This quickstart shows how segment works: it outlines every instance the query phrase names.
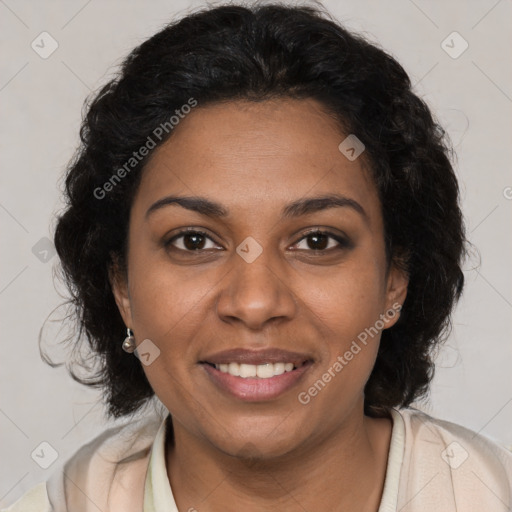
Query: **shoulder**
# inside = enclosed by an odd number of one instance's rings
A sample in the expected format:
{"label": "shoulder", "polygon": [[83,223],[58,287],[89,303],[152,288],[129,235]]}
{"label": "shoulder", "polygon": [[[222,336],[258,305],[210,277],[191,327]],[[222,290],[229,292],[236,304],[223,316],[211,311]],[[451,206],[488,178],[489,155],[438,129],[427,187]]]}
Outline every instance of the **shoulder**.
{"label": "shoulder", "polygon": [[52,511],[48,497],[46,486],[44,482],[35,486],[28,491],[14,503],[7,508],[1,509],[0,512],[50,512]]}
{"label": "shoulder", "polygon": [[[108,510],[108,504],[115,502],[119,510],[129,511],[142,501],[145,475],[153,441],[163,418],[158,415],[151,415],[124,424],[107,429],[82,446],[66,460],[56,467],[47,482],[43,482],[32,488],[8,508],[0,512],[49,512],[55,509],[63,509],[71,503],[75,510],[87,510],[87,501],[91,500],[102,509]],[[130,493],[125,492],[130,488]]]}
{"label": "shoulder", "polygon": [[512,452],[503,446],[487,437],[455,423],[439,419],[413,408],[398,409],[403,420],[405,438],[401,479],[401,488],[405,500],[415,498],[403,511],[423,510],[419,504],[423,502],[442,507],[451,504],[453,510],[484,510],[507,511],[511,505],[512,491]]}
{"label": "shoulder", "polygon": [[452,448],[446,452],[446,458],[456,458],[458,461],[451,461],[451,467],[462,461],[467,451],[467,457],[471,454],[482,456],[488,464],[493,465],[506,471],[512,471],[512,452],[504,446],[486,436],[455,423],[433,417],[428,414],[413,408],[406,408],[398,411],[404,420],[405,428],[411,442],[415,449],[428,448],[427,444],[433,446],[440,446],[444,449]]}

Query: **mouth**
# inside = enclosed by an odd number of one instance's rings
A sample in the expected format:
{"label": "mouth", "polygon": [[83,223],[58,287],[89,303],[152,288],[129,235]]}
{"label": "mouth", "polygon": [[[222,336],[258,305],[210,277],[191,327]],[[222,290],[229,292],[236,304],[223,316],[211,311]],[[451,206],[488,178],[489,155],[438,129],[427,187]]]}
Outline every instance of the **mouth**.
{"label": "mouth", "polygon": [[203,369],[211,382],[222,393],[243,401],[255,402],[276,399],[298,384],[314,362],[312,358],[306,355],[276,350],[269,350],[256,352],[240,349],[236,349],[214,355],[198,362]]}
{"label": "mouth", "polygon": [[206,362],[202,363],[209,365],[219,371],[237,377],[245,379],[251,378],[264,379],[268,379],[296,370],[308,362],[309,361],[304,361],[298,365],[290,362],[265,363],[257,365],[247,364],[235,362],[217,364]]}

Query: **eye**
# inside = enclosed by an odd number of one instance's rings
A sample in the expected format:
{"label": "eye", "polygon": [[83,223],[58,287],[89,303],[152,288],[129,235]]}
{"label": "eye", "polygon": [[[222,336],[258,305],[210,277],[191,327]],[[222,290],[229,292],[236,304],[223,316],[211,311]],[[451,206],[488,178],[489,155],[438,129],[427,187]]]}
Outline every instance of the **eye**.
{"label": "eye", "polygon": [[[342,236],[335,234],[331,232],[318,229],[309,232],[298,241],[294,246],[300,250],[305,250],[309,252],[330,252],[337,249],[350,248],[352,243]],[[215,249],[219,246],[215,242],[206,232],[195,229],[188,229],[181,231],[164,243],[166,248],[171,247],[178,250],[190,252],[202,251],[210,249]],[[305,243],[306,247],[299,247],[300,243]],[[212,245],[208,248],[209,241]]]}
{"label": "eye", "polygon": [[[205,247],[208,241],[212,242],[215,246],[216,244],[204,231],[188,229],[190,230],[183,230],[164,243],[165,247],[171,246],[179,250],[190,252],[211,249],[215,249],[215,247]],[[179,244],[175,242],[179,240]]]}
{"label": "eye", "polygon": [[[349,240],[339,235],[326,231],[317,229],[308,233],[304,237],[300,239],[296,246],[301,250],[317,251],[326,252],[330,252],[337,249],[349,248],[351,244]],[[301,248],[297,246],[304,241],[307,248]],[[329,239],[334,242],[329,243]]]}

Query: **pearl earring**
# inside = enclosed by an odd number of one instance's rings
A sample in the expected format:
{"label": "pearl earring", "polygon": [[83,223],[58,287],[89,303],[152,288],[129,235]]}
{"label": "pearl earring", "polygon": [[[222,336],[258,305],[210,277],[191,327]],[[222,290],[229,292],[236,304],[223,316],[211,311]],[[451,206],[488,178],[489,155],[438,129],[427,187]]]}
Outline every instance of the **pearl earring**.
{"label": "pearl earring", "polygon": [[123,350],[127,352],[128,353],[132,353],[134,352],[136,348],[135,339],[133,335],[133,333],[130,328],[127,328],[127,336],[123,342],[122,346]]}

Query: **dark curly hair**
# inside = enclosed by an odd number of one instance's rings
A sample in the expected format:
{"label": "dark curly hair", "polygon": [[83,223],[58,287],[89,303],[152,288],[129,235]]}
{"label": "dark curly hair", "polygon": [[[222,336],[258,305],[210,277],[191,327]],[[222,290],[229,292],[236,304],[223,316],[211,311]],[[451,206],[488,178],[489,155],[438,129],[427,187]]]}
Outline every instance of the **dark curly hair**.
{"label": "dark curly hair", "polygon": [[[408,294],[397,323],[383,332],[376,362],[365,388],[365,415],[383,416],[390,407],[405,407],[427,394],[434,370],[433,351],[446,338],[451,326],[450,314],[463,289],[464,279],[461,264],[466,252],[465,229],[460,209],[458,183],[450,161],[453,152],[444,131],[434,119],[426,103],[413,93],[409,77],[393,57],[359,35],[350,33],[319,6],[289,6],[281,4],[243,6],[230,4],[196,11],[169,25],[134,49],[123,63],[119,74],[96,94],[86,109],[80,132],[81,144],[68,168],[66,179],[66,207],[57,220],[54,242],[62,264],[62,274],[72,295],[69,303],[77,325],[73,339],[75,349],[86,338],[89,354],[98,364],[95,372],[84,379],[67,366],[75,381],[102,388],[110,417],[116,418],[136,412],[155,395],[138,360],[122,350],[121,344],[126,328],[115,303],[109,279],[114,259],[126,271],[127,232],[131,205],[149,155],[98,199],[98,192],[147,140],[149,135],[192,97],[200,107],[210,103],[237,100],[260,101],[276,98],[315,99],[338,121],[345,134],[354,133],[365,145],[364,159],[373,176],[381,202],[387,258],[409,274]],[[172,133],[171,129],[155,143],[162,144]]]}

